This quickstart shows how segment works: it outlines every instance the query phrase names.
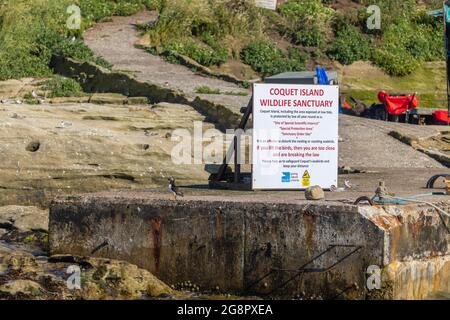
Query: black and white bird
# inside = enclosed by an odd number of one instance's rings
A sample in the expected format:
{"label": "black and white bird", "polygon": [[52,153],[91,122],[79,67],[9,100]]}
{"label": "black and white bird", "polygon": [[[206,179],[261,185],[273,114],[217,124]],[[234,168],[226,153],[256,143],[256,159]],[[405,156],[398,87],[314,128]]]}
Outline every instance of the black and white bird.
{"label": "black and white bird", "polygon": [[169,185],[168,187],[169,191],[173,194],[175,201],[177,198],[177,196],[184,197],[184,195],[179,189],[176,185],[175,180],[175,178],[171,177],[167,180],[169,181]]}

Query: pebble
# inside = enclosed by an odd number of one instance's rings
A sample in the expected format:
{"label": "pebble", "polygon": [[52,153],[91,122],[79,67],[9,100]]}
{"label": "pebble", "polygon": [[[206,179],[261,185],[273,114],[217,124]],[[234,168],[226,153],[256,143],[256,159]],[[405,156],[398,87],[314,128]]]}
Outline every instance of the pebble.
{"label": "pebble", "polygon": [[325,198],[325,195],[323,189],[319,186],[312,186],[305,190],[305,198],[308,200],[321,200]]}

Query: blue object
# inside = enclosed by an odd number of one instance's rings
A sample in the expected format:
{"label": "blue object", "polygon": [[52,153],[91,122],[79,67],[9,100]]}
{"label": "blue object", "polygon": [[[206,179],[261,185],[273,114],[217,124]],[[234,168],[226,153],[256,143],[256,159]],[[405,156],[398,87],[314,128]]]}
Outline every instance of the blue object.
{"label": "blue object", "polygon": [[379,204],[393,204],[404,205],[409,203],[412,201],[408,201],[408,198],[412,200],[416,198],[431,196],[440,195],[446,195],[446,193],[442,192],[430,192],[432,193],[419,194],[411,196],[402,197],[398,197],[398,198],[394,197],[391,199],[381,199],[377,196],[372,199],[374,203]]}
{"label": "blue object", "polygon": [[329,85],[329,81],[328,76],[326,72],[326,69],[322,67],[318,66],[315,67],[315,68],[318,80],[318,84],[323,85]]}
{"label": "blue object", "polygon": [[377,204],[393,204],[404,205],[408,204],[408,202],[404,200],[396,199],[382,199],[382,200],[377,197],[376,197],[372,199],[373,202]]}

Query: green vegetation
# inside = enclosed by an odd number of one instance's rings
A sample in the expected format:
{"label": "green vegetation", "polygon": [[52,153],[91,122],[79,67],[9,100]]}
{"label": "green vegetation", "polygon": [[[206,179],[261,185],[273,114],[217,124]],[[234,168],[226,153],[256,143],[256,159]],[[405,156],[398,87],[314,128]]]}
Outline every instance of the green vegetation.
{"label": "green vegetation", "polygon": [[[442,4],[436,1],[432,1],[429,8],[424,7],[419,1],[411,0],[400,1],[386,0],[379,0],[374,2],[380,6],[382,14],[382,23],[381,30],[367,30],[365,24],[367,15],[363,8],[359,10],[357,14],[358,18],[352,20],[347,17],[346,21],[354,24],[363,33],[371,38],[371,50],[372,54],[368,57],[373,63],[380,67],[388,74],[394,76],[404,76],[410,74],[425,62],[434,61],[439,60],[443,58],[443,30],[442,23],[439,19],[428,16],[426,12],[429,9],[441,8]],[[369,1],[361,1],[365,3]]]}
{"label": "green vegetation", "polygon": [[[153,7],[153,1],[145,0],[118,0],[114,1],[108,0],[61,0],[57,1],[47,0],[5,0],[0,2],[0,80],[33,76],[44,77],[52,74],[49,65],[52,54],[59,54],[85,61],[91,61],[107,67],[109,65],[103,60],[95,56],[83,43],[80,38],[83,31],[95,22],[112,15],[126,15],[134,13],[146,7]],[[81,30],[69,30],[65,24],[70,15],[66,12],[68,7],[73,4],[77,4],[81,7],[82,21]]]}
{"label": "green vegetation", "polygon": [[79,83],[72,79],[56,76],[51,79],[44,82],[44,90],[50,91],[47,97],[51,98],[58,97],[78,97],[84,95],[83,91]]}
{"label": "green vegetation", "polygon": [[254,6],[252,0],[227,0],[221,1],[199,0],[195,1],[185,0],[159,0],[156,6],[159,8],[160,14],[157,24],[148,31],[151,45],[163,49],[170,49],[187,56],[206,66],[220,65],[230,58],[239,58],[241,49],[251,40],[264,36],[265,24],[265,18],[259,9]]}
{"label": "green vegetation", "polygon": [[404,20],[395,25],[391,25],[384,33],[383,42],[376,48],[373,61],[385,70],[388,74],[402,76],[412,73],[423,61],[432,61],[440,59],[443,57],[441,38],[442,38],[442,30],[436,30],[430,25],[413,25],[408,21]]}
{"label": "green vegetation", "polygon": [[83,29],[89,26],[94,22],[100,21],[108,17],[115,16],[126,16],[134,14],[138,12],[146,7],[149,9],[156,9],[154,1],[150,0],[108,0],[79,0],[78,2],[82,13],[85,19],[84,25]]}
{"label": "green vegetation", "polygon": [[349,65],[359,60],[368,60],[371,56],[371,44],[369,40],[365,36],[360,33],[356,27],[350,25],[344,27],[336,33],[336,37],[334,41],[330,46],[327,51],[327,55],[345,65]]}
{"label": "green vegetation", "polygon": [[27,92],[24,96],[24,100],[26,104],[33,105],[40,104],[40,102],[37,98],[33,97],[32,93],[31,92]]}
{"label": "green vegetation", "polygon": [[226,95],[243,96],[247,96],[248,94],[247,92],[239,91],[227,91],[223,92],[219,89],[210,88],[209,86],[200,86],[195,89],[196,93],[203,94],[222,94]]}
{"label": "green vegetation", "polygon": [[168,43],[163,47],[167,50],[171,50],[183,55],[187,56],[193,59],[197,62],[205,66],[219,65],[225,62],[227,58],[227,51],[223,48],[219,47],[215,49],[205,44],[200,42],[196,42],[190,39],[183,41],[176,41]]}
{"label": "green vegetation", "polygon": [[[324,59],[335,60],[346,66],[360,60],[368,60],[380,67],[388,74],[394,76],[402,76],[410,74],[425,62],[441,60],[443,56],[442,25],[441,21],[426,14],[427,10],[443,7],[441,2],[435,0],[424,2],[416,0],[354,0],[352,8],[337,4],[336,0],[289,0],[279,5],[275,12],[255,7],[251,0],[226,0],[222,1],[202,0],[155,0],[155,6],[159,11],[160,17],[155,26],[146,29],[152,46],[159,48],[169,48],[174,51],[187,56],[206,66],[219,66],[229,59],[239,59],[263,75],[292,70],[302,70],[306,64],[323,63]],[[368,30],[366,21],[369,15],[366,11],[369,4],[376,4],[381,8],[382,22],[380,30]],[[287,40],[291,46],[280,46],[276,44]]]}
{"label": "green vegetation", "polygon": [[211,88],[207,86],[200,86],[196,88],[196,93],[203,94],[219,94],[221,93],[220,89],[217,89]]}
{"label": "green vegetation", "polygon": [[[158,10],[160,16],[154,26],[144,25],[139,30],[148,34],[152,53],[173,52],[187,56],[201,64],[216,70],[234,65],[232,70],[238,77],[239,64],[258,73],[263,76],[285,71],[302,70],[315,64],[331,65],[334,60],[348,66],[358,60],[367,60],[381,68],[391,76],[412,76],[426,64],[443,60],[442,20],[426,15],[427,10],[442,8],[442,1],[396,0],[353,0],[351,8],[335,0],[288,0],[279,5],[276,11],[255,8],[253,0],[68,0],[2,0],[0,6],[0,80],[30,76],[47,77],[52,75],[49,65],[52,54],[58,54],[111,67],[106,61],[94,55],[81,39],[82,32],[96,22],[104,20],[113,15],[131,15],[145,8]],[[380,30],[368,30],[366,26],[368,15],[366,8],[370,3],[381,6],[382,22]],[[65,22],[70,15],[65,11],[72,3],[81,7],[82,21],[81,30],[68,30]],[[171,62],[179,63],[174,55],[166,54],[165,59]],[[250,77],[256,77],[253,71]]]}
{"label": "green vegetation", "polygon": [[324,44],[328,37],[330,24],[333,14],[333,10],[322,3],[322,1],[312,0],[303,0],[301,1],[288,1],[278,7],[278,11],[280,15],[281,25],[280,31],[290,37],[295,44],[312,47],[320,47]]}
{"label": "green vegetation", "polygon": [[302,54],[293,47],[289,48],[287,55],[270,42],[262,41],[258,41],[248,44],[241,52],[241,58],[243,62],[251,66],[255,70],[262,74],[267,75],[278,73],[285,71],[299,71],[304,70],[305,66],[304,65],[306,59],[306,55]]}

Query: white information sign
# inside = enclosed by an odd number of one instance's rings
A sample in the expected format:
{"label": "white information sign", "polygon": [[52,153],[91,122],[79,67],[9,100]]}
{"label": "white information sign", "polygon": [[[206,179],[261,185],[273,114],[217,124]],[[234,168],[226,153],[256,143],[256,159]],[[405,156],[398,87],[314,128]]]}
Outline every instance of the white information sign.
{"label": "white information sign", "polygon": [[272,10],[276,10],[277,2],[277,0],[255,0],[255,5],[258,7],[264,8]]}
{"label": "white information sign", "polygon": [[304,189],[310,186],[318,185],[325,189],[329,189],[332,185],[337,186],[338,164],[338,130],[339,90],[338,86],[321,85],[254,84],[253,105],[253,189]]}

